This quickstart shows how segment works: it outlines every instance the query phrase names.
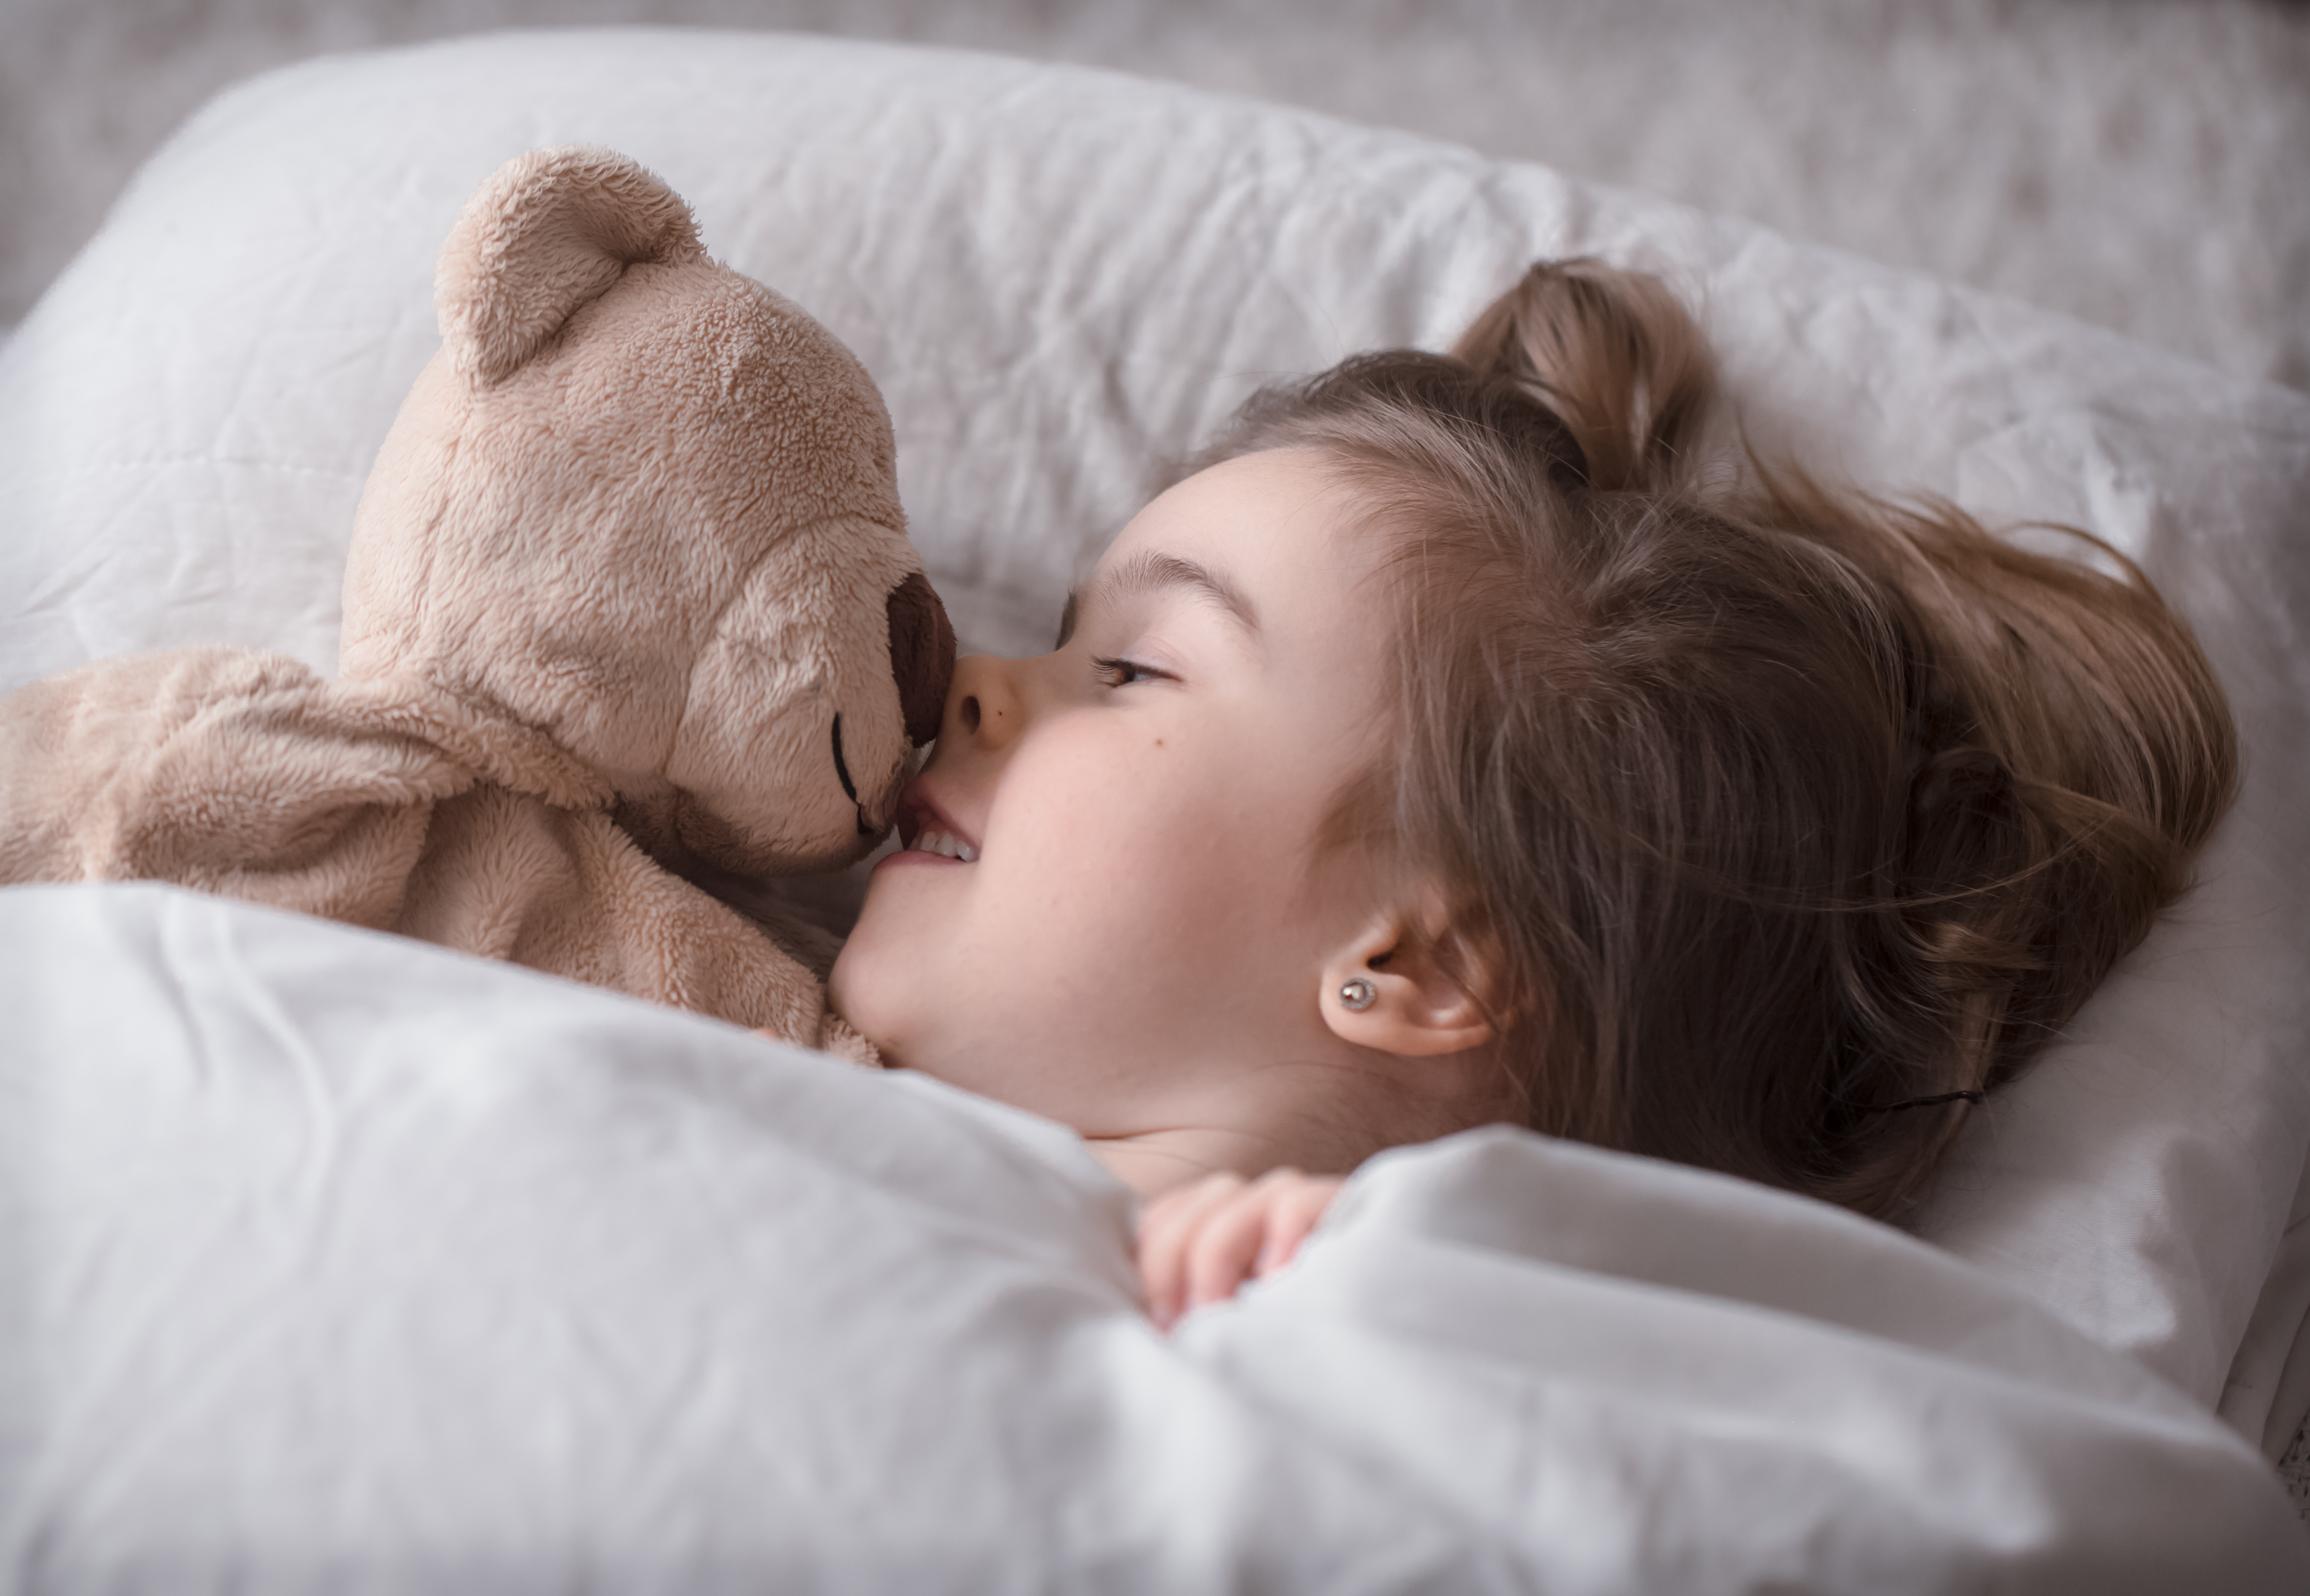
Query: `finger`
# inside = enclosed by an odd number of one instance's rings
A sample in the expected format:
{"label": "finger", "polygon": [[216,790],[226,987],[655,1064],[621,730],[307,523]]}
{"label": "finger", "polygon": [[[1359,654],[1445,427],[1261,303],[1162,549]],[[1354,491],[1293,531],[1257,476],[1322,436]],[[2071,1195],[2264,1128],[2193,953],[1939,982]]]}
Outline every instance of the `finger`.
{"label": "finger", "polygon": [[1162,1245],[1183,1231],[1192,1231],[1204,1213],[1230,1198],[1245,1185],[1241,1177],[1230,1172],[1216,1172],[1164,1193],[1142,1204],[1136,1232],[1138,1245]]}
{"label": "finger", "polygon": [[1137,1236],[1137,1257],[1150,1315],[1159,1328],[1168,1328],[1185,1308],[1186,1290],[1186,1253],[1203,1215],[1229,1199],[1243,1185],[1240,1177],[1224,1172],[1170,1191],[1151,1201],[1142,1212]]}
{"label": "finger", "polygon": [[1140,1229],[1138,1260],[1150,1316],[1159,1328],[1168,1330],[1188,1307],[1188,1255],[1206,1215],[1229,1199],[1241,1182],[1222,1177],[1214,1177],[1167,1195],[1171,1200],[1151,1210]]}
{"label": "finger", "polygon": [[1187,1306],[1192,1309],[1228,1299],[1248,1276],[1264,1236],[1269,1198],[1264,1192],[1246,1191],[1211,1211],[1199,1227],[1187,1253]]}
{"label": "finger", "polygon": [[1303,1242],[1321,1220],[1343,1183],[1336,1177],[1304,1177],[1279,1193],[1272,1205],[1264,1245],[1255,1268],[1255,1274],[1262,1279],[1285,1267],[1294,1259]]}

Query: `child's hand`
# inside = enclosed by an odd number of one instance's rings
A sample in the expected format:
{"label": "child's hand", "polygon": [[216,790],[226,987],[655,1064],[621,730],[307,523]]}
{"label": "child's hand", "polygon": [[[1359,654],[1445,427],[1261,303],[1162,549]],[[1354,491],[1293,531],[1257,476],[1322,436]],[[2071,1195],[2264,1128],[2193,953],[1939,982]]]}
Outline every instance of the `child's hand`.
{"label": "child's hand", "polygon": [[1216,1174],[1163,1193],[1145,1208],[1138,1227],[1137,1253],[1151,1319],[1166,1331],[1187,1310],[1229,1298],[1248,1279],[1265,1277],[1287,1265],[1343,1184],[1341,1177],[1309,1175],[1291,1168],[1277,1168],[1249,1183],[1235,1174]]}

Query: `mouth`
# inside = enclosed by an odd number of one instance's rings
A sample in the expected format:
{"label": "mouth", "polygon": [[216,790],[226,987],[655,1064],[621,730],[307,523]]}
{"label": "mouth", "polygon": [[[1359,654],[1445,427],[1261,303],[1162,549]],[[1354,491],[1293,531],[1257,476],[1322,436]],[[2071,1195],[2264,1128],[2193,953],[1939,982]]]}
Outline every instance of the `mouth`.
{"label": "mouth", "polygon": [[919,854],[951,859],[965,864],[977,862],[979,847],[922,789],[919,783],[911,785],[902,795],[897,821],[904,854]]}

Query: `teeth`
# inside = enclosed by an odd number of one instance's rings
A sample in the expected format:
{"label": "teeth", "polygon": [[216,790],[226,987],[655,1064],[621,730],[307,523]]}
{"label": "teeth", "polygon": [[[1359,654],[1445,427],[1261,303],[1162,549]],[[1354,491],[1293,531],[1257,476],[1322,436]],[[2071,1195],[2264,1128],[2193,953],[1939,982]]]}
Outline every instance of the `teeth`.
{"label": "teeth", "polygon": [[977,855],[977,849],[939,828],[925,828],[917,835],[910,846],[911,851],[919,851],[955,859],[966,863],[976,862]]}

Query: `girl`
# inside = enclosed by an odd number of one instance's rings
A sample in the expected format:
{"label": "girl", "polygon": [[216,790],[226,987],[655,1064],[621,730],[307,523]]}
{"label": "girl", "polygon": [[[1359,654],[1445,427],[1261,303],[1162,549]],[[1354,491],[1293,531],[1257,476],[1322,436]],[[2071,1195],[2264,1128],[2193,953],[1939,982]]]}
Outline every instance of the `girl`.
{"label": "girl", "polygon": [[1696,326],[1656,281],[1581,261],[1536,266],[1444,355],[1383,351],[1255,396],[1207,463],[1134,518],[1069,603],[1052,654],[959,663],[934,758],[901,801],[902,850],[882,861],[832,976],[832,1001],[890,1060],[1072,1125],[1144,1199],[1141,1265],[1159,1321],[1284,1263],[1349,1169],[1377,1149],[1494,1122],[1719,1169],[1889,1217],[1917,1199],[1982,1095],[2012,1078],[2185,885],[2188,863],[2231,799],[2236,737],[2219,688],[2188,630],[2121,556],[2115,576],[1999,542],[1952,506],[1906,508],[1828,491],[1792,470],[1713,468],[1699,441],[1715,397],[1711,362]]}

